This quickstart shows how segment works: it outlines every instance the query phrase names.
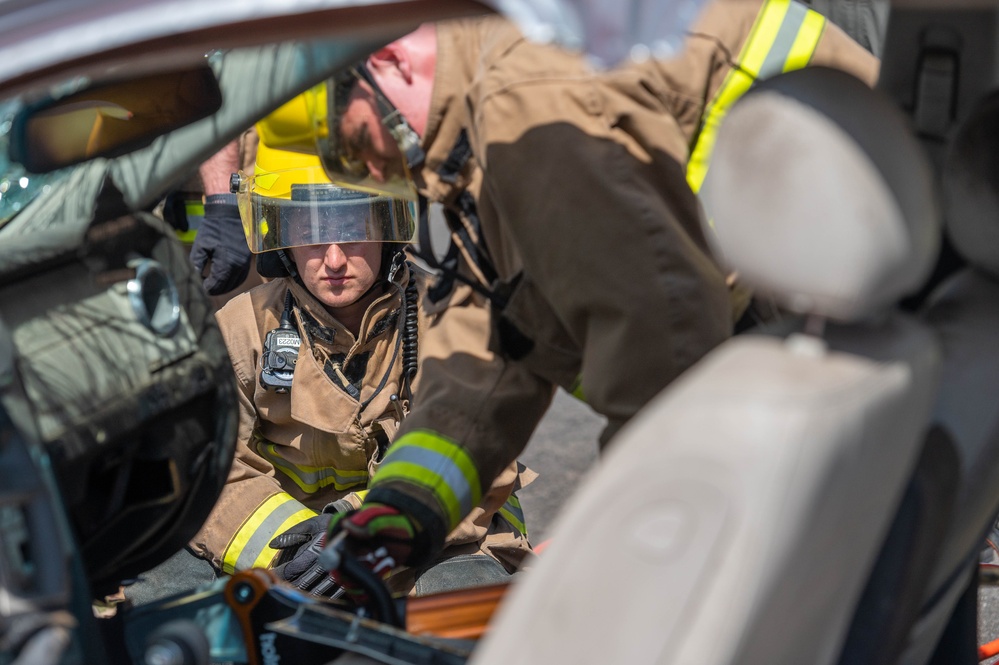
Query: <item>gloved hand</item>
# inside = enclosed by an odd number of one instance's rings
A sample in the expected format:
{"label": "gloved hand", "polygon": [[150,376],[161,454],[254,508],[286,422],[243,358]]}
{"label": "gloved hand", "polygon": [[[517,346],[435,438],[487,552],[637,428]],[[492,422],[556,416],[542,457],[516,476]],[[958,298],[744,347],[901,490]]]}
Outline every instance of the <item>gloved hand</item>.
{"label": "gloved hand", "polygon": [[204,287],[209,294],[218,295],[234,290],[245,280],[249,272],[252,254],[249,250],[235,202],[213,202],[214,200],[234,195],[214,195],[206,197],[204,219],[195,238],[189,258],[198,274],[202,274],[209,260],[212,262],[210,272],[204,281]]}
{"label": "gloved hand", "polygon": [[317,560],[326,540],[327,529],[333,515],[326,513],[321,513],[291,527],[271,540],[269,546],[280,551],[273,570],[283,579],[293,584],[300,589],[317,596],[332,597],[337,589],[335,582]]}
{"label": "gloved hand", "polygon": [[[416,546],[416,528],[408,517],[393,507],[377,503],[366,503],[359,509],[346,513],[335,515],[329,524],[327,543],[342,533],[346,534],[343,546],[358,562],[381,578],[386,579],[395,568],[407,563]],[[330,570],[330,575],[359,605],[367,602],[367,595],[357,581],[339,569]]]}

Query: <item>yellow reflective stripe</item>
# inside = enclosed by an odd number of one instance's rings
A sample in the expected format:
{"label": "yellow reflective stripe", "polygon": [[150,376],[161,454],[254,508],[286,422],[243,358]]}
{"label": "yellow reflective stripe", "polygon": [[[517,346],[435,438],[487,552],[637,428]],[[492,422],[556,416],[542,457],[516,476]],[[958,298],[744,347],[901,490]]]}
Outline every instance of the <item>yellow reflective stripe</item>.
{"label": "yellow reflective stripe", "polygon": [[280,445],[257,439],[256,449],[259,454],[290,479],[305,492],[312,494],[331,485],[338,491],[345,491],[358,486],[366,485],[368,480],[368,470],[342,470],[331,467],[298,466],[287,461],[280,455]]}
{"label": "yellow reflective stripe", "polygon": [[238,529],[227,545],[222,557],[222,567],[224,572],[229,574],[250,568],[269,566],[277,551],[269,547],[270,540],[290,527],[315,515],[315,511],[309,509],[286,493],[279,493],[270,496],[257,507]]}
{"label": "yellow reflective stripe", "polygon": [[507,501],[499,510],[500,515],[514,527],[524,536],[528,536],[525,517],[522,507],[516,495],[512,494]]}
{"label": "yellow reflective stripe", "polygon": [[789,54],[784,65],[783,72],[787,72],[802,69],[808,65],[822,36],[826,23],[825,17],[814,11],[808,10]]}
{"label": "yellow reflective stripe", "polygon": [[188,227],[188,231],[176,231],[176,235],[181,242],[192,244],[194,241],[201,224],[204,220],[205,211],[203,202],[199,200],[186,200],[184,203],[185,207],[185,211]]}
{"label": "yellow reflective stripe", "polygon": [[419,485],[430,491],[437,500],[448,520],[450,530],[454,528],[461,520],[464,514],[462,500],[447,483],[442,482],[440,476],[434,472],[417,463],[397,461],[389,467],[382,467],[376,474],[375,479],[380,481],[399,480]]}
{"label": "yellow reflective stripe", "polygon": [[735,65],[731,68],[707,110],[688,161],[687,170],[688,183],[694,192],[700,191],[706,177],[718,130],[729,108],[757,81],[777,74],[806,66],[813,55],[825,27],[825,18],[793,0],[767,0],[760,12]]}
{"label": "yellow reflective stripe", "polygon": [[438,434],[423,429],[403,434],[390,448],[387,455],[371,482],[371,489],[389,480],[399,480],[420,485],[435,497],[449,521],[451,529],[481,501],[482,493],[478,472],[466,450],[456,443]]}

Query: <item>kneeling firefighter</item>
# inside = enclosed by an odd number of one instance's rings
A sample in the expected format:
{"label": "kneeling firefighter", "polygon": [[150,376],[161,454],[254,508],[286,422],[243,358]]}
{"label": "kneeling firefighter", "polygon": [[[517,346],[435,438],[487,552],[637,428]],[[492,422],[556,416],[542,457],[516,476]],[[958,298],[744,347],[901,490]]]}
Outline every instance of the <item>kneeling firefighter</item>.
{"label": "kneeling firefighter", "polygon": [[[359,507],[368,485],[407,411],[419,382],[419,332],[435,324],[437,315],[424,307],[428,274],[406,261],[405,249],[415,230],[409,201],[373,195],[332,185],[315,157],[270,148],[261,142],[253,177],[239,173],[237,203],[251,250],[258,254],[258,270],[274,279],[232,300],[216,314],[238,382],[240,414],[236,456],[224,491],[191,548],[225,574],[253,567],[273,567],[288,581],[317,595],[335,595],[337,587],[316,560],[332,515]],[[389,585],[395,593],[423,593],[498,581],[515,571],[531,551],[515,490],[533,479],[534,474],[516,463],[509,466],[475,510],[449,535],[445,551],[428,566],[394,575]]]}

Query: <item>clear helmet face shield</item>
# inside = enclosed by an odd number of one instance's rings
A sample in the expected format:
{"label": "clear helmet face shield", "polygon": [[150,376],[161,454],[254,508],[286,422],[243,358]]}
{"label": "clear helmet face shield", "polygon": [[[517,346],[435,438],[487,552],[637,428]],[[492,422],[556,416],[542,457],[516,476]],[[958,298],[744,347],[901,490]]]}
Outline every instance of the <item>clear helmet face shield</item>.
{"label": "clear helmet face shield", "polygon": [[317,155],[330,181],[339,185],[375,194],[416,201],[417,196],[410,170],[424,161],[419,137],[401,114],[385,96],[362,64],[341,72],[337,76],[297,97],[257,124],[262,141],[272,148]]}
{"label": "clear helmet face shield", "polygon": [[411,170],[424,160],[419,138],[404,117],[386,97],[363,64],[346,70],[325,83],[325,106],[317,108],[314,116],[317,154],[328,176],[333,182],[375,193],[415,200],[416,196]]}
{"label": "clear helmet face shield", "polygon": [[316,166],[274,172],[258,171],[252,176],[241,174],[237,199],[241,218],[250,250],[255,253],[290,247],[335,243],[380,242],[408,243],[412,241],[415,231],[413,204],[406,200],[373,194],[331,184],[322,167]]}

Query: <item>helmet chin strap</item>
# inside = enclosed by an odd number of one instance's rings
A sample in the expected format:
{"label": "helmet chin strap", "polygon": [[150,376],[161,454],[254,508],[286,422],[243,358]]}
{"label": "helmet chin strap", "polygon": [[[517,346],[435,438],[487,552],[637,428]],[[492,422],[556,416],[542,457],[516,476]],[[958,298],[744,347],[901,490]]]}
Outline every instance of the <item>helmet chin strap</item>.
{"label": "helmet chin strap", "polygon": [[396,275],[405,262],[405,253],[402,247],[396,248],[393,243],[386,243],[382,258],[382,267],[380,271],[388,282],[394,282]]}
{"label": "helmet chin strap", "polygon": [[288,273],[291,277],[301,282],[295,263],[287,254],[284,249],[279,249],[275,252]]}
{"label": "helmet chin strap", "polygon": [[379,273],[379,277],[373,283],[355,302],[362,300],[378,287],[392,283],[398,271],[405,259],[404,251],[392,249],[393,243],[385,243],[382,254],[382,258]]}
{"label": "helmet chin strap", "polygon": [[408,122],[405,117],[391,101],[377,83],[366,64],[362,62],[356,68],[359,76],[373,89],[375,101],[382,116],[383,123],[398,145],[406,160],[406,166],[411,173],[425,162],[425,153],[421,146],[421,139]]}

